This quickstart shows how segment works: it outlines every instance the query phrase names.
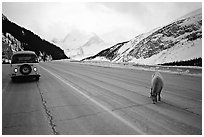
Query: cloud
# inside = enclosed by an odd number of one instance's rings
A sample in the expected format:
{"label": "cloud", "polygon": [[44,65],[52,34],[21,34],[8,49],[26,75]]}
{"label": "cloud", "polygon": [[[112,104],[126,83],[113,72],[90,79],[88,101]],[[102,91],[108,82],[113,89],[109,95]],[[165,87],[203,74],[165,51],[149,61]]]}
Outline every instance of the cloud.
{"label": "cloud", "polygon": [[[91,3],[76,3],[66,4],[68,5],[61,3],[54,3],[50,5],[47,5],[44,11],[44,16],[40,21],[42,25],[43,34],[47,39],[51,39],[54,37],[59,39],[62,38],[73,29],[79,29],[88,32],[94,32],[105,39],[109,42],[111,42],[111,38],[115,43],[115,38],[122,38],[122,34],[123,35],[123,39],[118,40],[118,41],[130,38],[130,35],[133,31],[136,32],[141,32],[144,28],[144,26],[138,22],[126,13],[119,12],[112,9],[101,4]],[[111,33],[113,34],[112,39],[110,34],[109,38],[105,37],[104,38],[105,34],[109,34]],[[129,30],[130,34],[128,34]],[[115,34],[112,33],[114,32]]]}
{"label": "cloud", "polygon": [[203,7],[201,3],[158,3],[118,2],[111,2],[103,3],[99,2],[95,3],[72,3],[68,2],[63,3],[51,2],[50,3],[42,2],[35,3],[25,2],[16,3],[11,2],[7,3],[4,2],[2,8],[4,13],[9,19],[41,36],[43,38],[51,41],[53,38],[62,39],[73,29],[80,29],[87,32],[94,32],[110,43],[116,42],[116,41],[120,42],[124,40],[130,39],[140,34],[160,26],[166,24],[180,16],[194,10],[199,7]]}

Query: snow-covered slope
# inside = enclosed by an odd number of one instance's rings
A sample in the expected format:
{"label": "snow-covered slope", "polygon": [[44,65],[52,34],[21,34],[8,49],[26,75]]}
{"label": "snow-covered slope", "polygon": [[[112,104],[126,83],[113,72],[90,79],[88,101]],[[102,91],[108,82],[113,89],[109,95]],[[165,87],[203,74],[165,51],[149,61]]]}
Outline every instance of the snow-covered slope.
{"label": "snow-covered slope", "polygon": [[193,42],[187,42],[184,44],[183,45],[177,44],[174,46],[168,49],[164,50],[159,53],[154,55],[149,58],[143,59],[137,59],[133,58],[130,62],[132,62],[140,64],[154,65],[155,64],[162,64],[172,62],[181,61],[185,61],[197,58],[202,57],[202,39],[198,39]]}
{"label": "snow-covered slope", "polygon": [[57,43],[57,44],[62,46],[66,55],[72,59],[80,60],[87,57],[92,56],[104,49],[109,47],[108,46],[101,38],[100,38],[94,33],[87,34],[87,33],[77,30],[73,30],[61,41],[57,40],[53,40],[53,42]]}
{"label": "snow-covered slope", "polygon": [[2,55],[6,58],[10,59],[14,52],[18,51],[22,51],[23,49],[21,46],[21,42],[19,41],[15,38],[9,33],[3,34],[2,32]]}
{"label": "snow-covered slope", "polygon": [[[99,61],[101,57],[104,61],[104,57],[109,60],[113,62],[133,62],[141,64],[161,64],[170,62],[188,60],[200,57],[202,57],[202,9],[200,9],[188,14],[165,26],[155,29],[150,32],[142,34],[123,44],[120,47],[116,46],[117,44],[112,47],[102,51],[95,56],[91,57],[87,59],[95,59],[96,61],[96,56]],[[116,50],[111,50],[116,47],[118,47]]]}

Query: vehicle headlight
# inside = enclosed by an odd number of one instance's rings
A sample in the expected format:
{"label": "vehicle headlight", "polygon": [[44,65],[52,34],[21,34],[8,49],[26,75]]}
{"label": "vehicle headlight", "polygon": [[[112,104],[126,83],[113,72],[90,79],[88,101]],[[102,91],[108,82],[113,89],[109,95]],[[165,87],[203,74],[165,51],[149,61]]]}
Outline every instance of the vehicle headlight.
{"label": "vehicle headlight", "polygon": [[36,72],[37,72],[37,68],[35,67],[32,69]]}
{"label": "vehicle headlight", "polygon": [[18,71],[17,67],[16,69],[15,67],[14,72],[17,73]]}

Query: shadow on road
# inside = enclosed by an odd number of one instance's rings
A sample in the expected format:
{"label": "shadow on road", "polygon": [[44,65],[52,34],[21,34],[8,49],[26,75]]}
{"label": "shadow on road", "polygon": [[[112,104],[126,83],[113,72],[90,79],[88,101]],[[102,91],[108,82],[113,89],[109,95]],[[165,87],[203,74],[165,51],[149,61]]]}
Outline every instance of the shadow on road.
{"label": "shadow on road", "polygon": [[19,83],[30,83],[38,81],[39,80],[35,78],[31,78],[25,77],[27,78],[21,78],[11,79],[13,80],[10,82],[15,83],[21,84]]}

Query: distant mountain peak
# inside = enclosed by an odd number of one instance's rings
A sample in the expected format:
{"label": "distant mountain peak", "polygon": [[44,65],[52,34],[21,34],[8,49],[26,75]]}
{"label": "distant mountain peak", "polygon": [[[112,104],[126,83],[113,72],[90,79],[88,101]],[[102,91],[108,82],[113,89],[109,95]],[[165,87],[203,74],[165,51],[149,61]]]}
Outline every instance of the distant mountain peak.
{"label": "distant mountain peak", "polygon": [[76,29],[74,29],[68,33],[60,43],[62,44],[64,49],[74,49],[78,48],[82,46],[87,42],[93,37],[96,37],[94,38],[99,37],[94,33],[90,33],[84,32],[80,30]]}
{"label": "distant mountain peak", "polygon": [[94,32],[92,36],[91,34],[91,36],[87,42],[83,45],[83,47],[90,46],[93,44],[101,44],[101,43],[105,44],[103,40],[98,36],[97,36]]}
{"label": "distant mountain peak", "polygon": [[107,48],[107,44],[95,33],[94,32],[90,33],[85,32],[77,29],[74,29],[68,33],[61,41],[57,39],[53,39],[53,42],[57,44],[57,45],[61,45],[61,48],[62,46],[64,50],[66,55],[73,59],[78,59],[80,60],[86,57],[93,55],[106,48]]}

